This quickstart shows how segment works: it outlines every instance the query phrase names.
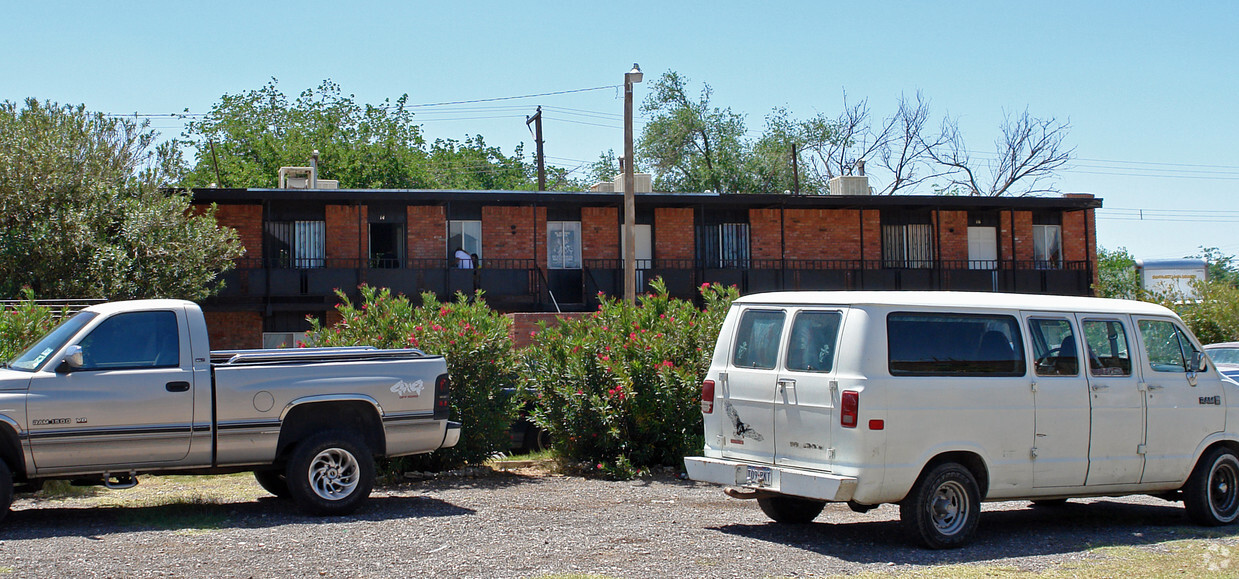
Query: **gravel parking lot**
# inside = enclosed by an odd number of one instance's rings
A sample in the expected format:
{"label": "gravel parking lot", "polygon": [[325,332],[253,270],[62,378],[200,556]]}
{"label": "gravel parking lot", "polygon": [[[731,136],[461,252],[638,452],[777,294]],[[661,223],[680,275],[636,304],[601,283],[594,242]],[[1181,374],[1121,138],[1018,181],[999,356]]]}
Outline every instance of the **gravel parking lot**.
{"label": "gravel parking lot", "polygon": [[378,489],[360,513],[346,518],[305,518],[284,501],[264,495],[248,476],[238,475],[199,493],[192,486],[220,478],[182,478],[175,486],[190,486],[194,499],[147,502],[156,506],[98,506],[101,499],[118,499],[141,490],[103,491],[98,497],[55,500],[19,499],[0,529],[0,577],[534,577],[572,573],[619,577],[790,577],[839,575],[866,572],[905,574],[941,565],[962,564],[1034,571],[1080,564],[1108,556],[1092,549],[1113,544],[1155,551],[1180,538],[1207,538],[1233,550],[1239,531],[1190,527],[1179,504],[1146,497],[1079,500],[1060,507],[1032,507],[1026,502],[986,503],[978,541],[959,551],[926,551],[911,545],[900,530],[897,507],[887,505],[865,514],[852,513],[845,505],[830,505],[812,525],[797,527],[771,524],[753,502],[726,498],[719,487],[683,481],[673,473],[632,481],[615,482],[529,471],[472,477],[447,476]]}

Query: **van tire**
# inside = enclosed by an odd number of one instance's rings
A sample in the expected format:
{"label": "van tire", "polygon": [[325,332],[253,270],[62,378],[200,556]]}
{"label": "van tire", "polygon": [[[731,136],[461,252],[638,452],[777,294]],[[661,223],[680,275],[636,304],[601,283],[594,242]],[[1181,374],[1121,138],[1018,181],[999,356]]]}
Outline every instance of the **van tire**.
{"label": "van tire", "polygon": [[971,540],[978,525],[980,512],[980,496],[975,477],[970,470],[957,463],[949,462],[937,465],[922,475],[906,498],[900,502],[900,515],[903,524],[908,531],[925,546],[934,549],[955,548],[963,546]]}
{"label": "van tire", "polygon": [[285,478],[290,496],[302,510],[314,515],[327,516],[347,515],[358,509],[368,497],[375,481],[375,469],[373,457],[363,443],[340,431],[326,431],[309,437],[297,444],[286,467]]}
{"label": "van tire", "polygon": [[1183,489],[1185,509],[1190,520],[1197,524],[1205,526],[1220,526],[1234,523],[1239,517],[1239,460],[1234,451],[1224,447],[1218,447],[1204,454]]}
{"label": "van tire", "polygon": [[758,497],[757,501],[762,511],[773,521],[785,524],[807,524],[813,521],[824,509],[825,503],[821,501],[785,496]]}
{"label": "van tire", "polygon": [[9,512],[13,500],[14,488],[12,474],[6,463],[0,459],[0,520],[2,520]]}
{"label": "van tire", "polygon": [[256,480],[263,489],[275,496],[281,498],[289,498],[289,490],[286,477],[284,472],[280,470],[260,470],[253,473]]}

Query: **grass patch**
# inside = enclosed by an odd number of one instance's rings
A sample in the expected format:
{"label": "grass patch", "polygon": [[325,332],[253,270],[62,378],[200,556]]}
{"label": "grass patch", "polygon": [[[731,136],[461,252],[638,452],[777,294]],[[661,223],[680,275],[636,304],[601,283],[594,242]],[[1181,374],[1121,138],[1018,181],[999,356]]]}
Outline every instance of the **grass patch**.
{"label": "grass patch", "polygon": [[10,574],[15,572],[15,568],[10,566],[0,566],[0,574]]}
{"label": "grass patch", "polygon": [[54,480],[46,482],[40,490],[33,495],[37,498],[48,500],[54,500],[74,498],[90,497],[95,496],[100,493],[103,487],[91,486],[76,486],[65,480]]}
{"label": "grass patch", "polygon": [[1030,571],[1004,565],[981,565],[955,564],[903,572],[867,572],[855,577],[869,579],[949,577],[963,579],[1024,579],[1028,578],[1049,579],[1063,579],[1083,577],[1120,577],[1124,579],[1158,579],[1174,577],[1213,578],[1227,578],[1239,575],[1239,545],[1205,539],[1190,539],[1139,547],[1103,547],[1087,551],[1091,556],[1084,559],[1055,563],[1040,571]]}

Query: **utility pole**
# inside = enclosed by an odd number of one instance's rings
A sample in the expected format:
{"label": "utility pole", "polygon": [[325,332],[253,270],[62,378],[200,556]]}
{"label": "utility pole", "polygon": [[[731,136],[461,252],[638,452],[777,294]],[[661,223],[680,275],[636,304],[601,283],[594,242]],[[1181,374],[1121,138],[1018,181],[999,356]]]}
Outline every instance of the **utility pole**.
{"label": "utility pole", "polygon": [[636,304],[635,212],[635,199],[633,170],[634,162],[633,129],[633,84],[641,82],[644,76],[635,62],[633,68],[625,74],[624,131],[624,165],[623,169],[624,197],[624,300],[631,304]]}
{"label": "utility pole", "polygon": [[542,115],[541,106],[538,106],[536,113],[532,116],[527,116],[526,127],[532,122],[535,126],[535,136],[537,165],[538,177],[538,191],[546,191],[545,165],[544,156],[544,144],[542,136]]}
{"label": "utility pole", "polygon": [[792,143],[791,147],[792,157],[792,161],[794,184],[793,190],[795,195],[799,195],[800,193],[799,179],[798,162],[797,147],[795,143]]}

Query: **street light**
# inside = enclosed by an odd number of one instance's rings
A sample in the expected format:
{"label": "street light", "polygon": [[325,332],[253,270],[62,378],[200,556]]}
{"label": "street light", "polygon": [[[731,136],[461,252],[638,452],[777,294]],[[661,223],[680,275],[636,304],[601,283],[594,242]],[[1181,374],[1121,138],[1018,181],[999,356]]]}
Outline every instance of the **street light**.
{"label": "street light", "polygon": [[624,154],[623,182],[624,192],[624,300],[635,305],[636,301],[635,214],[634,179],[633,174],[634,159],[633,142],[633,84],[642,82],[643,74],[635,62],[632,70],[625,73]]}

